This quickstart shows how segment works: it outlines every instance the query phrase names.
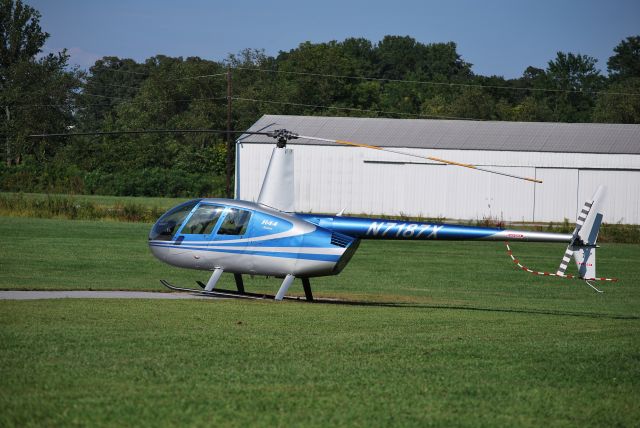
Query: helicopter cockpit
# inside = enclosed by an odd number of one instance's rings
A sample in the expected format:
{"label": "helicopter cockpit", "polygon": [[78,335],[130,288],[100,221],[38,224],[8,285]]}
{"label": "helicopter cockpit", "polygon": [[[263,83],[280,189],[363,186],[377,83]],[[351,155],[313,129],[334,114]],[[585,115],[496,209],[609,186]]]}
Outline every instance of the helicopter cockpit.
{"label": "helicopter cockpit", "polygon": [[179,235],[182,237],[210,235],[215,231],[217,236],[226,236],[227,239],[244,235],[247,231],[252,212],[248,210],[203,202],[202,198],[183,203],[175,207],[160,217],[153,227],[149,235],[149,240],[172,241]]}
{"label": "helicopter cockpit", "polygon": [[149,235],[149,240],[159,240],[170,241],[177,230],[182,224],[186,218],[200,201],[200,199],[195,199],[181,204],[173,208],[161,216],[154,225]]}

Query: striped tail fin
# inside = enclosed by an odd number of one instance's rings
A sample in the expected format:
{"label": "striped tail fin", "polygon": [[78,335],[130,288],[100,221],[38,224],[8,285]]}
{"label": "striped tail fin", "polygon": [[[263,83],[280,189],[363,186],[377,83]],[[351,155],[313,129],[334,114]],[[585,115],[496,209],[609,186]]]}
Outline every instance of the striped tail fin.
{"label": "striped tail fin", "polygon": [[571,247],[572,246],[568,246],[562,259],[559,267],[556,273],[556,275],[560,276],[564,276],[567,268],[572,256],[574,251]]}
{"label": "striped tail fin", "polygon": [[591,200],[586,201],[577,219],[572,239],[566,250],[556,274],[559,276],[565,276],[565,273],[572,256],[574,257],[580,277],[584,279],[596,279],[596,243],[603,216],[601,211],[605,190],[603,186],[600,186]]}

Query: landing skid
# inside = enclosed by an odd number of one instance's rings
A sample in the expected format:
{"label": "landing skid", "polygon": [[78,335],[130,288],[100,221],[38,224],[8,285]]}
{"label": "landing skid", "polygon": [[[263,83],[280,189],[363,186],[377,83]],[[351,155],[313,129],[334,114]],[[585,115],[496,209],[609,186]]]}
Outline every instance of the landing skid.
{"label": "landing skid", "polygon": [[[162,285],[174,291],[188,292],[204,296],[215,297],[234,298],[254,300],[275,300],[275,295],[254,293],[244,292],[244,293],[234,290],[215,289],[211,291],[203,290],[207,285],[198,280],[197,283],[202,289],[197,289],[185,287],[179,287],[172,284],[165,280],[160,280]],[[285,296],[283,299],[297,301],[307,301],[302,297]]]}

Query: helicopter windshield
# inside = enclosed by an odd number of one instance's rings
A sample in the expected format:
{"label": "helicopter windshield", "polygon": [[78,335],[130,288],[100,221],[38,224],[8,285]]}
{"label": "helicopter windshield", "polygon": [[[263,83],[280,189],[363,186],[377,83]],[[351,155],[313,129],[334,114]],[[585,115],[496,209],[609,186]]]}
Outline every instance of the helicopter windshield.
{"label": "helicopter windshield", "polygon": [[149,235],[149,240],[171,240],[178,227],[182,224],[185,219],[193,209],[200,201],[199,199],[186,202],[173,208],[160,217],[153,227]]}

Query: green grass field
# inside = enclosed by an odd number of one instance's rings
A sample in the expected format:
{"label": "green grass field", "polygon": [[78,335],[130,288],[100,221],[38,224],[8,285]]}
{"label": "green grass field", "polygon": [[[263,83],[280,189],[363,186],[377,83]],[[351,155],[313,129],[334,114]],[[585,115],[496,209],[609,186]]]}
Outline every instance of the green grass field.
{"label": "green grass field", "polygon": [[[79,195],[57,194],[29,193],[20,193],[24,198],[30,200],[44,200],[51,197],[56,198],[71,198],[77,201],[94,203],[95,205],[110,207],[115,205],[134,204],[150,208],[155,207],[166,210],[191,198],[144,197],[111,196],[99,195]],[[0,197],[14,197],[17,193],[7,192],[0,192]]]}
{"label": "green grass field", "polygon": [[[353,304],[310,304],[297,302],[102,300],[0,301],[0,426],[98,425],[295,426],[638,426],[640,409],[640,245],[606,244],[598,253],[599,274],[620,277],[618,284],[602,285],[606,293],[598,294],[578,281],[544,279],[515,270],[501,243],[412,242],[364,242],[342,275],[311,280],[316,296],[345,298]],[[35,219],[0,217],[0,289],[124,289],[161,291],[160,277],[185,286],[207,278],[206,273],[172,268],[153,259],[145,245],[149,224]],[[559,244],[516,244],[513,249],[526,265],[545,270],[555,269],[565,249]],[[277,291],[279,279],[246,278],[247,290]],[[290,292],[303,295],[299,282]],[[224,287],[233,287],[231,279],[226,277]]]}

